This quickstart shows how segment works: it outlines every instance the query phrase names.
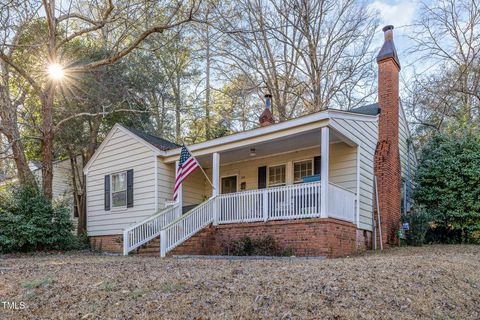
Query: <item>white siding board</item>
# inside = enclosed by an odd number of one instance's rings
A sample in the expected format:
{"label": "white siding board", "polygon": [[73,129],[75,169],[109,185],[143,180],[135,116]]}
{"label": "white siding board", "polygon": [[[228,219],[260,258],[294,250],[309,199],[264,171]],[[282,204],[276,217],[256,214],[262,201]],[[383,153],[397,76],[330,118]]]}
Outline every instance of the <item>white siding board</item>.
{"label": "white siding board", "polygon": [[372,222],[373,208],[372,203],[373,179],[374,154],[376,146],[378,134],[378,124],[374,122],[354,120],[334,119],[331,121],[336,125],[335,128],[354,141],[359,141],[362,149],[360,163],[360,192],[359,199],[360,205],[359,224],[361,229],[372,230]]}
{"label": "white siding board", "polygon": [[165,164],[161,158],[157,158],[157,163],[158,167],[157,171],[158,181],[158,190],[157,188],[159,203],[159,208],[161,209],[165,207],[165,201],[173,201],[173,189],[175,178],[175,164]]}
{"label": "white siding board", "polygon": [[[134,223],[138,222],[155,213],[154,158],[152,150],[137,140],[137,138],[126,133],[117,128],[105,145],[101,152],[92,163],[88,171],[87,180],[87,231],[90,236],[116,234],[121,234],[124,228]],[[120,210],[113,208],[109,211],[104,211],[104,176],[112,173],[124,171],[130,169],[134,169],[134,207]]]}

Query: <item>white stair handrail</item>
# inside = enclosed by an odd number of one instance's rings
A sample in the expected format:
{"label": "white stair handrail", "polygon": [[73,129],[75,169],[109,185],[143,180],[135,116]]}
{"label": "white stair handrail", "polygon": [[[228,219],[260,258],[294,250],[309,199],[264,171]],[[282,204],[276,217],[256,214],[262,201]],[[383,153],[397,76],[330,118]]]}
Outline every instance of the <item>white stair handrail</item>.
{"label": "white stair handrail", "polygon": [[137,248],[159,236],[161,229],[176,219],[180,215],[178,211],[180,207],[178,203],[168,207],[144,220],[125,228],[123,234],[123,255],[128,255],[129,252]]}
{"label": "white stair handrail", "polygon": [[211,197],[206,201],[191,210],[182,216],[178,218],[163,228],[160,232],[160,256],[165,257],[167,253],[188,239],[206,226],[214,221],[214,203],[217,199],[215,197]]}

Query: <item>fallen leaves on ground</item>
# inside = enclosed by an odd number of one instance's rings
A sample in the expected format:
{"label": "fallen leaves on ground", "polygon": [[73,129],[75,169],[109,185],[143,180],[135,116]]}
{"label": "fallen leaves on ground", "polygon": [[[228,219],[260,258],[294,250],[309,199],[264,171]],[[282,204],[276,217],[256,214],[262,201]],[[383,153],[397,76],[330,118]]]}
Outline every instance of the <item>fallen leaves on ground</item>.
{"label": "fallen leaves on ground", "polygon": [[[115,257],[84,253],[57,255],[32,255],[0,256],[0,315],[0,319],[320,319],[480,319],[480,246],[438,246],[398,248],[348,258],[325,260],[227,260],[156,258],[134,256],[128,257]],[[24,309],[12,310],[1,304],[6,301],[26,304]]]}

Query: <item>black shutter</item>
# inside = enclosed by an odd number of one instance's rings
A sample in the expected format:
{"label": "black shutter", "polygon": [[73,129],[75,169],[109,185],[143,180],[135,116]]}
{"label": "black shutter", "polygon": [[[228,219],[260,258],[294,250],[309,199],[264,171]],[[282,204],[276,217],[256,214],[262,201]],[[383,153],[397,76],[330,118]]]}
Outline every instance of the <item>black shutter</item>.
{"label": "black shutter", "polygon": [[134,203],[133,194],[133,169],[127,171],[127,208],[129,208],[133,207]]}
{"label": "black shutter", "polygon": [[110,209],[110,175],[105,175],[104,184],[104,207],[105,211],[109,211]]}
{"label": "black shutter", "polygon": [[267,184],[267,167],[265,166],[258,168],[258,189],[261,189],[266,188]]}
{"label": "black shutter", "polygon": [[321,173],[321,156],[318,156],[314,157],[314,175],[320,175]]}

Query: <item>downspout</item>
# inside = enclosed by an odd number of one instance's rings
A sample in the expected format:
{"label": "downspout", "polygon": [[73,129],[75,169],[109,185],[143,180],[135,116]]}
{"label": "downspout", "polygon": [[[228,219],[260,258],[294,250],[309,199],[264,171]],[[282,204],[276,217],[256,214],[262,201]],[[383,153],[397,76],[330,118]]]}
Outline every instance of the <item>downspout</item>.
{"label": "downspout", "polygon": [[411,140],[409,137],[407,140],[407,178],[405,194],[406,201],[406,205],[405,209],[406,213],[410,211],[410,202],[411,181],[411,177],[410,158],[410,152]]}

